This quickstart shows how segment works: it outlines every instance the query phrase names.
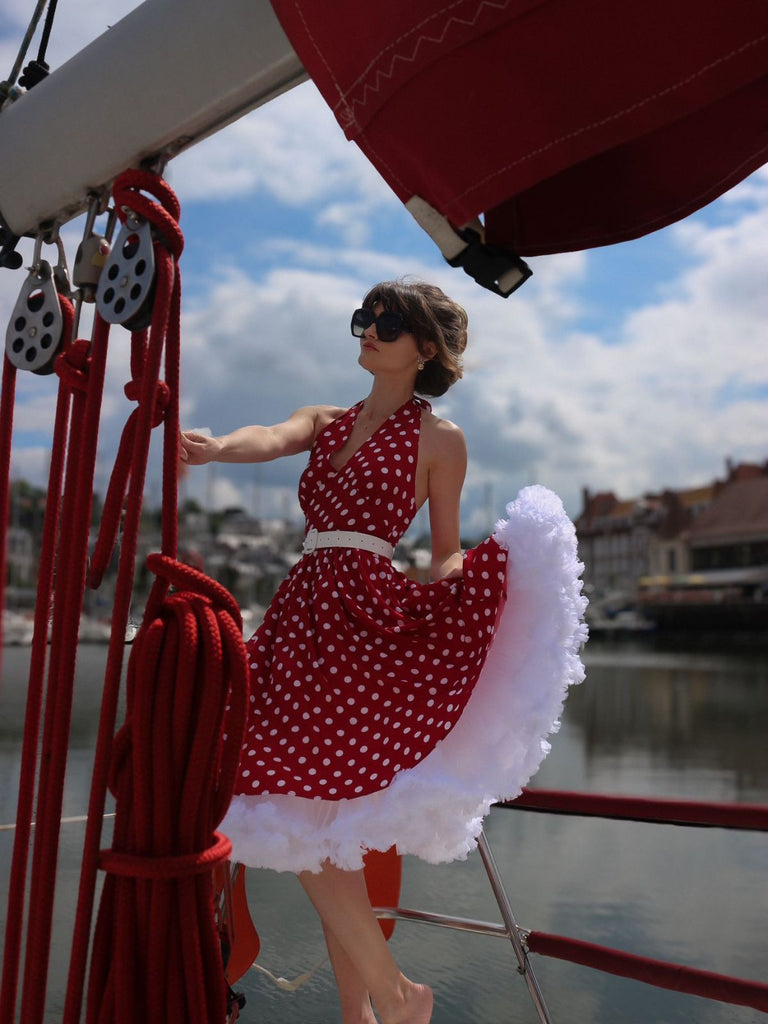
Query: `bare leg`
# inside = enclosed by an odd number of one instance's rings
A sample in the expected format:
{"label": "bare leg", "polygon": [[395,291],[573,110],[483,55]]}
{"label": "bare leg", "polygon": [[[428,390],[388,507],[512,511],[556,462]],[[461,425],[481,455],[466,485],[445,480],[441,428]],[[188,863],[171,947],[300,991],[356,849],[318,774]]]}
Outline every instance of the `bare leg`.
{"label": "bare leg", "polygon": [[327,926],[323,923],[323,928],[330,959],[337,985],[342,1013],[342,1024],[376,1024],[368,989],[341,945]]}
{"label": "bare leg", "polygon": [[415,984],[403,975],[393,959],[369,902],[362,871],[344,871],[326,863],[319,873],[301,872],[299,878],[321,918],[325,929],[332,933],[362,984],[370,994],[383,1024],[429,1024],[432,1012],[432,992],[427,986]]}

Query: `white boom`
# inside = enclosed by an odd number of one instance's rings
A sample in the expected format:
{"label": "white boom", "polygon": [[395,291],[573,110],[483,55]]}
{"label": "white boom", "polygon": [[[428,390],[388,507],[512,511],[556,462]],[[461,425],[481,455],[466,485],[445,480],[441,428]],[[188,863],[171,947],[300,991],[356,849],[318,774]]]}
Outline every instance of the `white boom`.
{"label": "white boom", "polygon": [[0,220],[16,235],[34,234],[42,223],[66,221],[86,208],[89,194],[106,188],[120,172],[156,155],[168,158],[308,78],[267,0],[148,0],[0,113]]}

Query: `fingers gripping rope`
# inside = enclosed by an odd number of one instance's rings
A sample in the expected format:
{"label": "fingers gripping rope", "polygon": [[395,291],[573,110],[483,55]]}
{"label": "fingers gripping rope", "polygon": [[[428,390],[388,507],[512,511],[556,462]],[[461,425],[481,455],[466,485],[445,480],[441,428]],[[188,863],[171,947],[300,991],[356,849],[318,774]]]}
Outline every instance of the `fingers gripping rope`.
{"label": "fingers gripping rope", "polygon": [[112,849],[102,852],[100,865],[107,873],[94,943],[87,1021],[132,1024],[137,1020],[166,1019],[205,1023],[223,1020],[227,994],[212,907],[214,889],[212,868],[230,855],[230,842],[215,830],[229,803],[244,731],[248,690],[248,671],[239,610],[226,590],[200,573],[163,555],[150,555],[148,565],[158,576],[128,664],[128,703],[126,721],[116,740],[109,784],[118,800]]}

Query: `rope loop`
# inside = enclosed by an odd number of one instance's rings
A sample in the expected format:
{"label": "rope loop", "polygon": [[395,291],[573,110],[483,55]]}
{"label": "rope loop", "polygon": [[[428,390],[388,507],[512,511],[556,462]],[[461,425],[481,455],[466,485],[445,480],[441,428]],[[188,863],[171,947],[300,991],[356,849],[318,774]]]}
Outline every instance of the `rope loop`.
{"label": "rope loop", "polygon": [[231,841],[218,831],[213,833],[214,842],[202,852],[173,856],[157,857],[134,855],[111,849],[101,850],[100,861],[100,868],[107,873],[126,877],[156,881],[169,881],[203,875],[219,864],[227,861],[231,855],[232,847]]}
{"label": "rope loop", "polygon": [[[113,187],[113,194],[117,215],[124,224],[130,210],[151,223],[156,230],[162,242],[178,261],[184,246],[184,240],[178,224],[180,216],[180,205],[174,192],[162,179],[150,172],[135,169],[124,172],[116,180]],[[142,194],[144,191],[155,197],[156,202]]]}
{"label": "rope loop", "polygon": [[[212,605],[228,613],[240,629],[242,629],[242,618],[239,606],[229,591],[219,583],[195,568],[159,553],[153,553],[147,556],[146,565],[161,580],[180,591],[188,591],[208,599]],[[148,602],[147,611],[147,619],[151,616]]]}

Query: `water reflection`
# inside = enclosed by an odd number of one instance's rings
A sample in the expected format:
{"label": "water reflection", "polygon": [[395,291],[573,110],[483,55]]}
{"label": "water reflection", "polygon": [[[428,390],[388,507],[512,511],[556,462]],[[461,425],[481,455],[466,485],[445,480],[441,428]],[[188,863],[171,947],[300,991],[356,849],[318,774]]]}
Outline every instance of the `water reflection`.
{"label": "water reflection", "polygon": [[605,764],[616,770],[620,761],[632,767],[618,773],[612,788],[642,785],[641,792],[740,801],[762,801],[768,791],[768,746],[765,739],[765,724],[768,720],[768,659],[760,653],[736,654],[657,651],[650,647],[619,648],[592,644],[587,653],[587,681],[569,697],[566,720],[569,729],[578,731],[586,760],[596,772]]}
{"label": "water reflection", "polygon": [[[764,923],[768,912],[766,836],[758,834],[607,821],[494,810],[486,827],[520,924],[720,972],[764,980],[768,973]],[[589,643],[586,680],[569,698],[559,735],[534,784],[548,787],[768,803],[768,748],[763,733],[768,707],[768,657],[758,649],[706,650],[700,640],[683,650],[679,637],[675,649],[657,641]],[[438,991],[434,1023],[535,1024],[537,1019],[506,941],[399,923],[393,941],[395,953],[413,975],[430,981]],[[757,1024],[766,1018],[755,1011],[669,993],[537,956],[534,961],[555,1024]],[[260,961],[275,973],[292,979],[322,959],[322,937],[315,916],[293,876],[254,871],[248,878],[249,894],[264,948]],[[462,863],[432,868],[410,858],[405,865],[403,905],[489,920],[499,920],[479,856]],[[249,999],[243,1020],[261,1024],[324,1024],[338,1019],[330,972],[326,963],[305,988],[287,995],[259,974],[250,974],[240,985]],[[81,653],[73,726],[73,750],[67,777],[65,814],[78,814],[86,807],[104,652],[97,648]],[[26,683],[23,652],[7,650],[0,699],[0,805],[3,823],[13,817]],[[58,1020],[72,900],[62,897],[51,985],[50,1022]],[[64,895],[74,890],[82,829],[65,830],[60,869]],[[5,891],[12,835],[0,832],[0,887]]]}

